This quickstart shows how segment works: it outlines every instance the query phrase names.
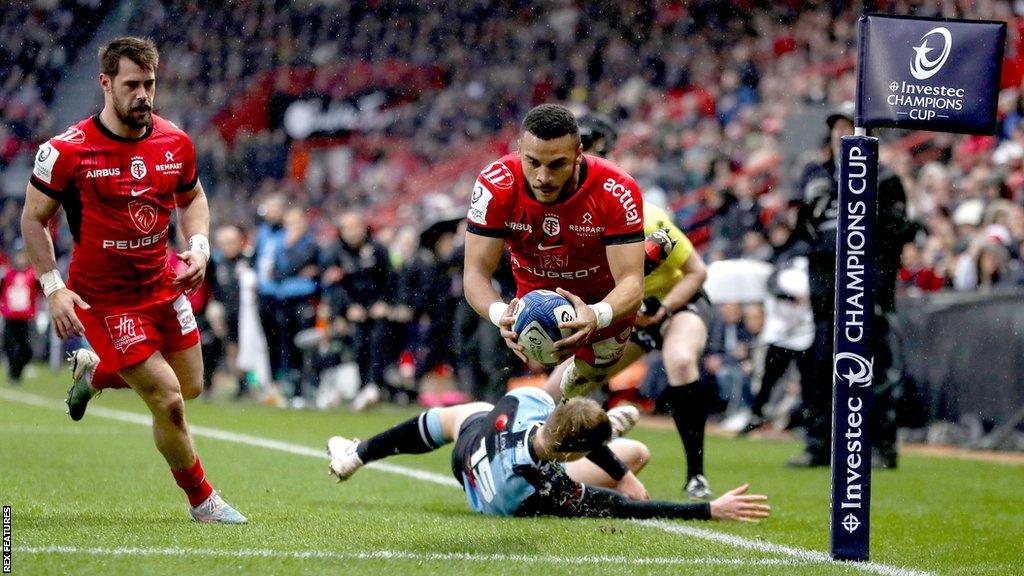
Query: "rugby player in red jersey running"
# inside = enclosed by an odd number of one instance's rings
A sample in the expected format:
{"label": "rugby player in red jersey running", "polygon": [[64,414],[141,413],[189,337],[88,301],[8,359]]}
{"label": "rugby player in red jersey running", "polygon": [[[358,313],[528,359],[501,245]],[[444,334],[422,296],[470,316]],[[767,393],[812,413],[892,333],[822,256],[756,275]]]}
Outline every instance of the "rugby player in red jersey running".
{"label": "rugby player in red jersey running", "polygon": [[[508,346],[522,358],[522,347],[512,329],[512,311],[517,299],[506,304],[492,285],[492,275],[507,244],[517,286],[517,298],[534,289],[555,290],[575,305],[577,320],[560,324],[573,332],[555,344],[564,357],[574,357],[553,396],[569,397],[585,394],[603,384],[625,348],[643,292],[644,235],[642,199],[636,181],[617,166],[599,157],[584,156],[575,116],[564,106],[542,105],[531,110],[523,120],[518,153],[503,157],[483,170],[473,188],[465,245],[464,290],[468,302],[479,314],[498,326]],[[647,498],[641,482],[608,451],[587,456],[619,482],[617,489],[632,498]]]}
{"label": "rugby player in red jersey running", "polygon": [[[88,401],[104,388],[130,387],[144,400],[153,415],[154,442],[171,468],[172,475],[189,499],[191,516],[199,522],[244,523],[246,518],[222,500],[207,480],[185,422],[183,400],[196,398],[202,390],[202,362],[197,324],[185,294],[201,284],[209,257],[209,207],[196,173],[194,147],[187,135],[170,122],[152,114],[159,55],[151,40],[124,37],[115,39],[99,51],[104,108],[39,147],[20,222],[27,251],[43,287],[57,334],[62,338],[84,335],[96,352],[82,348],[74,353],[74,382],[68,396],[69,413],[74,420],[82,418]],[[48,222],[63,205],[75,241],[67,287],[58,272]],[[189,240],[189,249],[178,256],[188,267],[180,276],[171,269],[167,256],[169,219],[176,207],[181,231]]]}

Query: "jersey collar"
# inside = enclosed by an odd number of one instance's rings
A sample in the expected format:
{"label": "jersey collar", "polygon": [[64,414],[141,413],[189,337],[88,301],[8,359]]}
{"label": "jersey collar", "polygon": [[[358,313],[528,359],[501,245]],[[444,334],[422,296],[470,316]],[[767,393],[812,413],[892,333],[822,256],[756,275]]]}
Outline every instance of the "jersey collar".
{"label": "jersey collar", "polygon": [[105,136],[116,141],[130,143],[139,142],[148,138],[152,134],[154,122],[151,121],[144,134],[137,138],[128,138],[117,135],[105,126],[100,119],[100,115],[96,114],[92,118],[95,125],[100,132]]}

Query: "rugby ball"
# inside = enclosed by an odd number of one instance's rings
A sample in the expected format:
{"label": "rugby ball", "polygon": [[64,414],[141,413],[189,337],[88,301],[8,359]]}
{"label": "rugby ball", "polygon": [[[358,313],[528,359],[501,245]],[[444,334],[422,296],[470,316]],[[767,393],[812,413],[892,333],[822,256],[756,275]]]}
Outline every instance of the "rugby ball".
{"label": "rugby ball", "polygon": [[559,328],[559,323],[576,320],[575,309],[569,301],[555,292],[548,290],[534,290],[524,295],[517,303],[512,313],[514,321],[513,330],[518,336],[518,342],[525,347],[524,354],[530,359],[547,367],[554,366],[560,361],[554,347],[554,343],[571,334],[572,330]]}

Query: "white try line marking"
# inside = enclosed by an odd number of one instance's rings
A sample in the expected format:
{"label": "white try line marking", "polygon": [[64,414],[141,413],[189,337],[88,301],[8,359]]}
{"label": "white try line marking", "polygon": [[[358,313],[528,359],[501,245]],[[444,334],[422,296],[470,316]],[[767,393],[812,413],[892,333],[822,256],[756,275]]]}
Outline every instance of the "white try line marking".
{"label": "white try line marking", "polygon": [[449,553],[441,552],[423,553],[389,550],[358,552],[306,550],[295,551],[264,549],[222,550],[209,549],[129,547],[125,548],[100,548],[65,546],[47,546],[43,547],[20,547],[13,550],[14,554],[54,554],[112,556],[190,556],[236,558],[313,559],[346,560],[402,560],[442,562],[461,561],[484,562],[512,562],[553,564],[562,566],[576,564],[615,564],[660,566],[664,565],[703,566],[729,565],[734,566],[801,566],[809,563],[796,559],[772,558],[754,559],[661,557],[591,556],[569,556],[502,554]]}
{"label": "white try line marking", "polygon": [[[883,576],[934,576],[934,573],[873,562],[834,562],[827,553],[770,543],[704,528],[697,528],[670,522],[654,520],[632,521],[639,525],[667,532],[715,542],[762,553],[786,556],[805,563],[819,563],[834,564]],[[295,454],[326,459],[325,449],[313,449],[302,445],[195,425],[189,425],[192,436],[211,438]],[[450,476],[374,461],[365,467],[438,484],[461,488],[461,484]],[[92,417],[98,417],[147,426],[151,426],[151,417],[147,415],[97,406],[91,406],[88,413]],[[0,388],[0,398],[10,401],[50,409],[64,410],[65,404],[41,396]]]}

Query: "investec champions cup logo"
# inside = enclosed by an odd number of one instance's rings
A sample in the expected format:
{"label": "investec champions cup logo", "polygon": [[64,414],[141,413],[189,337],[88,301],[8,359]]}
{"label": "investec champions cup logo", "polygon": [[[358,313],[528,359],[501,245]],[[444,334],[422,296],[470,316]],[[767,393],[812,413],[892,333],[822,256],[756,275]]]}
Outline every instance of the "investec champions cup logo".
{"label": "investec champions cup logo", "polygon": [[920,40],[920,45],[912,46],[913,54],[908,65],[912,78],[920,82],[893,79],[888,85],[890,93],[885,100],[898,116],[904,116],[914,120],[932,120],[938,118],[950,118],[950,112],[961,112],[965,106],[966,89],[959,86],[937,85],[927,81],[940,72],[950,57],[953,44],[952,34],[947,27],[936,27],[925,33]]}
{"label": "investec champions cup logo", "polygon": [[845,380],[849,387],[865,388],[871,385],[873,374],[873,358],[869,360],[858,354],[847,352],[842,352],[835,355],[835,367],[834,372],[840,380]]}
{"label": "investec champions cup logo", "polygon": [[[920,81],[930,78],[940,71],[948,58],[952,47],[952,39],[950,31],[944,27],[936,27],[923,36],[921,45],[913,48],[916,54],[910,68],[913,76]],[[928,58],[928,53],[936,49],[928,44],[928,39],[933,36],[939,36],[942,40],[942,50],[938,57],[933,60]]]}

